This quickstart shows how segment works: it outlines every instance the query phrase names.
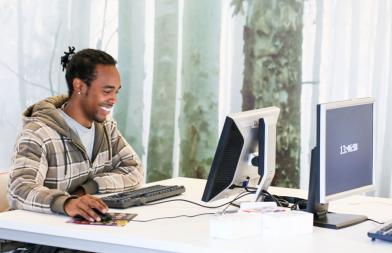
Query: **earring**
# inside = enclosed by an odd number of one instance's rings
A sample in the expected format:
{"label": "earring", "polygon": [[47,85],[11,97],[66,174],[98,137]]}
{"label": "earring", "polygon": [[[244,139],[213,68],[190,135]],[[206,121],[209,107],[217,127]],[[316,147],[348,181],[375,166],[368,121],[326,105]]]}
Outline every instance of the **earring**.
{"label": "earring", "polygon": [[79,90],[77,94],[80,95],[81,93]]}

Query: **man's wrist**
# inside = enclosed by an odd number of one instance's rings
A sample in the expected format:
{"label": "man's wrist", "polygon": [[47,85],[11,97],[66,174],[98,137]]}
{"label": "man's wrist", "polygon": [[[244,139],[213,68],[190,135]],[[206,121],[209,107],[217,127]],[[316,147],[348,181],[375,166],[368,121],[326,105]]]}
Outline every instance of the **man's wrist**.
{"label": "man's wrist", "polygon": [[83,187],[79,186],[75,191],[71,193],[71,195],[82,196],[86,194],[85,189]]}
{"label": "man's wrist", "polygon": [[64,214],[68,215],[69,216],[70,216],[66,210],[66,206],[70,203],[70,201],[78,198],[79,197],[75,195],[71,195],[68,199],[65,200],[63,206]]}
{"label": "man's wrist", "polygon": [[64,207],[65,207],[65,203],[72,199],[77,198],[79,197],[77,196],[76,196],[63,195],[59,196],[54,199],[53,200],[50,206],[52,212],[56,213],[65,214],[66,214]]}
{"label": "man's wrist", "polygon": [[82,187],[84,190],[85,194],[90,194],[92,195],[98,193],[98,184],[93,180],[91,179],[89,180],[83,184],[79,186]]}

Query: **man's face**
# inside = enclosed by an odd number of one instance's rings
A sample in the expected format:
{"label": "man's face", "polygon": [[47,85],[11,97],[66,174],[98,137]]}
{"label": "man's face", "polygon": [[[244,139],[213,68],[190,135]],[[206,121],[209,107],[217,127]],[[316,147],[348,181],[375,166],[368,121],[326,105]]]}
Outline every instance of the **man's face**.
{"label": "man's face", "polygon": [[121,87],[120,82],[120,77],[119,73],[117,69],[114,65],[97,65],[95,70],[96,74],[96,79],[92,82],[90,86],[84,85],[81,96],[81,104],[83,113],[86,118],[91,121],[102,122],[106,119],[107,115],[111,112],[112,108],[117,101],[117,93]]}

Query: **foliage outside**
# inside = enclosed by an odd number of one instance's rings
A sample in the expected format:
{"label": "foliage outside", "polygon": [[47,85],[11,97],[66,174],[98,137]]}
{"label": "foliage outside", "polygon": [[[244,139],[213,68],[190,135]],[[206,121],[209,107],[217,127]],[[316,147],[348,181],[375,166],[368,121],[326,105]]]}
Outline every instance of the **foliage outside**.
{"label": "foliage outside", "polygon": [[200,0],[185,1],[184,10],[183,62],[182,93],[182,101],[180,117],[180,161],[181,175],[189,177],[206,178],[208,172],[210,168],[215,150],[218,137],[218,105],[220,30],[220,1]]}
{"label": "foliage outside", "polygon": [[151,113],[147,168],[147,181],[154,181],[171,178],[173,165],[173,156],[175,121],[176,93],[177,55],[177,40],[178,36],[177,32],[178,20],[178,0],[168,0],[166,1],[157,1],[155,17],[154,73],[153,88],[151,107]]}
{"label": "foliage outside", "polygon": [[299,187],[300,133],[301,61],[302,31],[303,1],[271,0],[260,0],[256,1],[234,0],[232,4],[235,10],[234,15],[244,11],[244,4],[247,3],[246,22],[244,29],[244,44],[245,66],[242,94],[244,111],[262,107],[275,106],[281,108],[277,129],[277,139],[276,172],[273,184],[288,187]]}

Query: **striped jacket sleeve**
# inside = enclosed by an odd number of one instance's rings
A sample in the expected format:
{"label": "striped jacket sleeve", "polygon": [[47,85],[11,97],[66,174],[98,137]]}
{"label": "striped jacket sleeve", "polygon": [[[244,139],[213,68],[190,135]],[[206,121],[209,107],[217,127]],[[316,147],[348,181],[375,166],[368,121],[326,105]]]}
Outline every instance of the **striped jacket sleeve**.
{"label": "striped jacket sleeve", "polygon": [[64,213],[63,204],[71,196],[66,192],[55,189],[50,189],[44,186],[44,182],[48,167],[46,156],[46,150],[44,142],[34,129],[25,129],[20,135],[17,140],[15,147],[8,189],[8,197],[11,208],[16,209],[22,209],[47,213],[55,212],[60,213]]}
{"label": "striped jacket sleeve", "polygon": [[116,127],[116,123],[110,122],[108,125],[108,129],[112,154],[111,170],[109,172],[98,174],[94,177],[94,181],[98,184],[98,193],[104,193],[122,191],[132,188],[144,182],[144,169],[138,156],[133,149],[127,142]]}

